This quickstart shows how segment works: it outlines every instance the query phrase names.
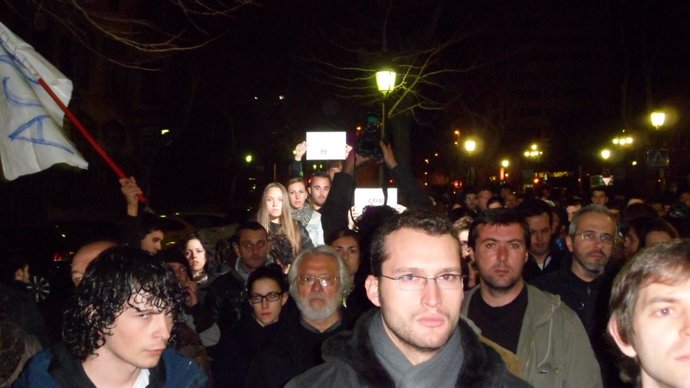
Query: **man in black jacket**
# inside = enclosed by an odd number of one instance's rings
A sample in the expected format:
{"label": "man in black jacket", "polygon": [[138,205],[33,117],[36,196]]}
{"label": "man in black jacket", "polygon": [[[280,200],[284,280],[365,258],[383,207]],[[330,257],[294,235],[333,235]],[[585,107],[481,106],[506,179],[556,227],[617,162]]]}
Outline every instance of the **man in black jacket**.
{"label": "man in black jacket", "polygon": [[337,386],[371,387],[375,386],[488,387],[530,386],[524,382],[509,374],[499,356],[492,350],[482,344],[470,328],[460,320],[460,306],[463,296],[459,243],[452,231],[451,225],[444,219],[428,213],[407,212],[390,220],[380,229],[372,246],[372,274],[366,280],[367,297],[380,309],[371,310],[359,319],[353,333],[344,333],[326,341],[322,348],[325,364],[312,369],[290,381],[286,387]]}

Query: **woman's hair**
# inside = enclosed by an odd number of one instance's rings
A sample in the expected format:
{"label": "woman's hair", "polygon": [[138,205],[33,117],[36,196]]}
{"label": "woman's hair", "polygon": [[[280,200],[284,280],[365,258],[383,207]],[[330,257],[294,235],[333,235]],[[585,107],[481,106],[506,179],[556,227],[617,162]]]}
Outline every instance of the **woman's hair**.
{"label": "woman's hair", "polygon": [[186,272],[189,279],[193,279],[193,274],[189,262],[183,253],[175,246],[166,248],[159,252],[154,255],[154,258],[158,259],[162,261],[167,264],[172,263],[176,263],[182,265]]}
{"label": "woman's hair", "polygon": [[343,228],[335,231],[331,235],[327,241],[326,240],[327,245],[331,245],[335,241],[342,238],[347,237],[351,237],[357,242],[358,246],[360,242],[360,236],[358,232],[347,228]]}
{"label": "woman's hair", "polygon": [[0,387],[9,387],[17,378],[23,369],[28,360],[42,348],[35,336],[29,334],[18,324],[10,320],[2,319],[0,322],[0,361]]}
{"label": "woman's hair", "polygon": [[280,266],[276,264],[270,264],[258,268],[250,274],[247,280],[247,287],[246,292],[247,298],[251,293],[252,285],[258,280],[263,279],[269,279],[274,280],[279,287],[281,292],[285,293],[289,291],[289,287],[287,279]]}
{"label": "woman's hair", "polygon": [[[184,300],[184,294],[173,273],[165,263],[152,257],[144,250],[128,247],[114,247],[103,252],[89,265],[81,282],[75,293],[68,303],[64,313],[63,332],[63,340],[73,357],[83,361],[106,343],[119,316],[128,308],[132,306],[132,298],[136,296],[159,311],[172,314],[175,330],[179,324],[180,314]],[[176,330],[172,331],[170,342],[174,344]]]}
{"label": "woman's hair", "polygon": [[301,234],[299,226],[292,218],[292,208],[290,204],[287,192],[285,188],[282,184],[275,182],[268,184],[264,190],[257,214],[257,220],[267,231],[271,232],[271,223],[266,202],[268,191],[272,188],[278,188],[281,192],[283,199],[280,216],[278,222],[280,226],[279,233],[283,233],[291,243],[295,252],[299,252],[301,248]]}
{"label": "woman's hair", "polygon": [[222,272],[222,263],[217,259],[216,255],[215,248],[208,239],[195,232],[184,238],[179,246],[182,252],[186,251],[188,242],[192,240],[198,240],[204,249],[205,253],[205,257],[204,272],[212,277],[216,276]]}

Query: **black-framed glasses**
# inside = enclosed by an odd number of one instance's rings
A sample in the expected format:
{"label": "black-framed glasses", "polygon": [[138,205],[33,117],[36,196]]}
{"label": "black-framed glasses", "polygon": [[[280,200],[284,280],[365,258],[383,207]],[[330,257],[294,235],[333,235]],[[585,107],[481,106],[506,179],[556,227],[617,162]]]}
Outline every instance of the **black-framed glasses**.
{"label": "black-framed glasses", "polygon": [[325,275],[320,276],[306,275],[300,275],[298,278],[299,284],[305,286],[312,286],[318,280],[320,285],[323,287],[327,287],[333,285],[339,278],[335,276]]}
{"label": "black-framed glasses", "polygon": [[587,231],[583,232],[574,234],[580,237],[584,241],[592,242],[599,238],[600,243],[607,244],[612,244],[615,238],[612,234],[604,233],[598,234],[592,231]]}
{"label": "black-framed glasses", "polygon": [[252,304],[257,304],[262,303],[263,299],[266,299],[268,303],[278,301],[282,296],[285,293],[281,292],[271,292],[265,295],[264,295],[256,293],[250,294],[248,299],[251,305]]}
{"label": "black-framed glasses", "polygon": [[461,288],[463,283],[461,274],[457,273],[445,273],[432,277],[425,277],[412,274],[405,274],[394,277],[383,275],[383,274],[379,276],[395,281],[401,290],[408,291],[419,291],[424,290],[429,280],[434,280],[439,288],[443,290],[453,290]]}

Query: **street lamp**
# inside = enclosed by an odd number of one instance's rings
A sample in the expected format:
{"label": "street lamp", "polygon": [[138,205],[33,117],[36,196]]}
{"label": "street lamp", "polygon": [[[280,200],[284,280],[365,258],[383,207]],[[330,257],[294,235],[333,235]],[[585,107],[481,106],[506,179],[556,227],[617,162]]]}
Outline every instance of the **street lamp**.
{"label": "street lamp", "polygon": [[651,122],[654,127],[657,131],[660,127],[664,125],[666,116],[664,112],[654,111],[656,112],[652,112],[650,116]]}
{"label": "street lamp", "polygon": [[540,157],[543,153],[539,148],[538,144],[534,143],[533,142],[528,149],[524,151],[523,155],[527,158],[532,159],[536,159]]}
{"label": "street lamp", "polygon": [[602,149],[600,153],[601,158],[605,160],[608,160],[611,156],[611,151],[608,149]]}
{"label": "street lamp", "polygon": [[[382,102],[381,129],[380,138],[385,140],[386,123],[387,119],[386,98],[395,88],[396,78],[396,72],[390,69],[383,69],[376,72],[376,80],[378,89],[383,95]],[[385,172],[382,163],[379,169],[379,185],[384,189],[384,206],[387,201],[387,196]]]}
{"label": "street lamp", "polygon": [[[658,167],[658,189],[663,192],[665,189],[666,184],[665,175],[665,168],[667,167],[668,159],[668,153],[665,158],[663,155],[663,147],[666,145],[661,133],[655,134],[657,149],[648,150],[648,162],[650,162],[650,166]],[[659,111],[655,111],[650,114],[650,120],[653,126],[657,131],[664,125],[666,117],[666,113]]]}
{"label": "street lamp", "polygon": [[475,173],[473,164],[472,159],[472,155],[477,149],[477,141],[470,138],[464,141],[464,148],[468,154],[469,158],[469,163],[468,170],[469,168],[468,178],[469,184],[473,186],[475,179]]}
{"label": "street lamp", "polygon": [[477,144],[475,140],[471,139],[467,139],[464,143],[464,147],[470,156],[476,150],[477,146]]}
{"label": "street lamp", "polygon": [[507,159],[503,159],[500,163],[501,166],[499,170],[499,178],[501,182],[503,182],[507,180],[508,174],[506,171],[510,164],[510,161]]}
{"label": "street lamp", "polygon": [[385,104],[386,97],[395,89],[396,76],[396,72],[389,69],[384,69],[376,72],[376,79],[378,90],[383,94],[382,107],[381,132],[381,138],[383,139],[385,135],[385,126],[387,115]]}

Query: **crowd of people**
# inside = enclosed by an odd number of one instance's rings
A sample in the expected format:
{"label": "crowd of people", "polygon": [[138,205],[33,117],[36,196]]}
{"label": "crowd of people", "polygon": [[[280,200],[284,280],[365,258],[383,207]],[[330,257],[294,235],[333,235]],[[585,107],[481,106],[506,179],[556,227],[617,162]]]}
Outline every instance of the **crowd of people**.
{"label": "crowd of people", "polygon": [[197,232],[171,246],[163,246],[165,231],[159,218],[141,208],[137,196],[143,192],[132,177],[120,181],[127,208],[119,241],[107,239],[86,242],[75,254],[70,266],[75,292],[65,305],[61,322],[45,321],[24,290],[30,271],[26,259],[15,255],[3,259],[0,289],[0,386],[31,387],[306,387],[328,385],[339,387],[634,387],[688,387],[690,380],[690,244],[687,240],[690,193],[680,184],[676,202],[667,204],[644,198],[609,199],[608,188],[593,188],[589,196],[553,197],[547,189],[531,197],[504,186],[500,190],[467,188],[451,198],[430,197],[410,172],[398,165],[391,145],[381,142],[383,161],[397,185],[405,210],[384,205],[368,207],[352,222],[355,167],[374,161],[347,148],[347,159],[305,179],[300,166],[307,144],[297,144],[290,180],[266,185],[254,216],[241,222],[230,241],[211,242]]}

